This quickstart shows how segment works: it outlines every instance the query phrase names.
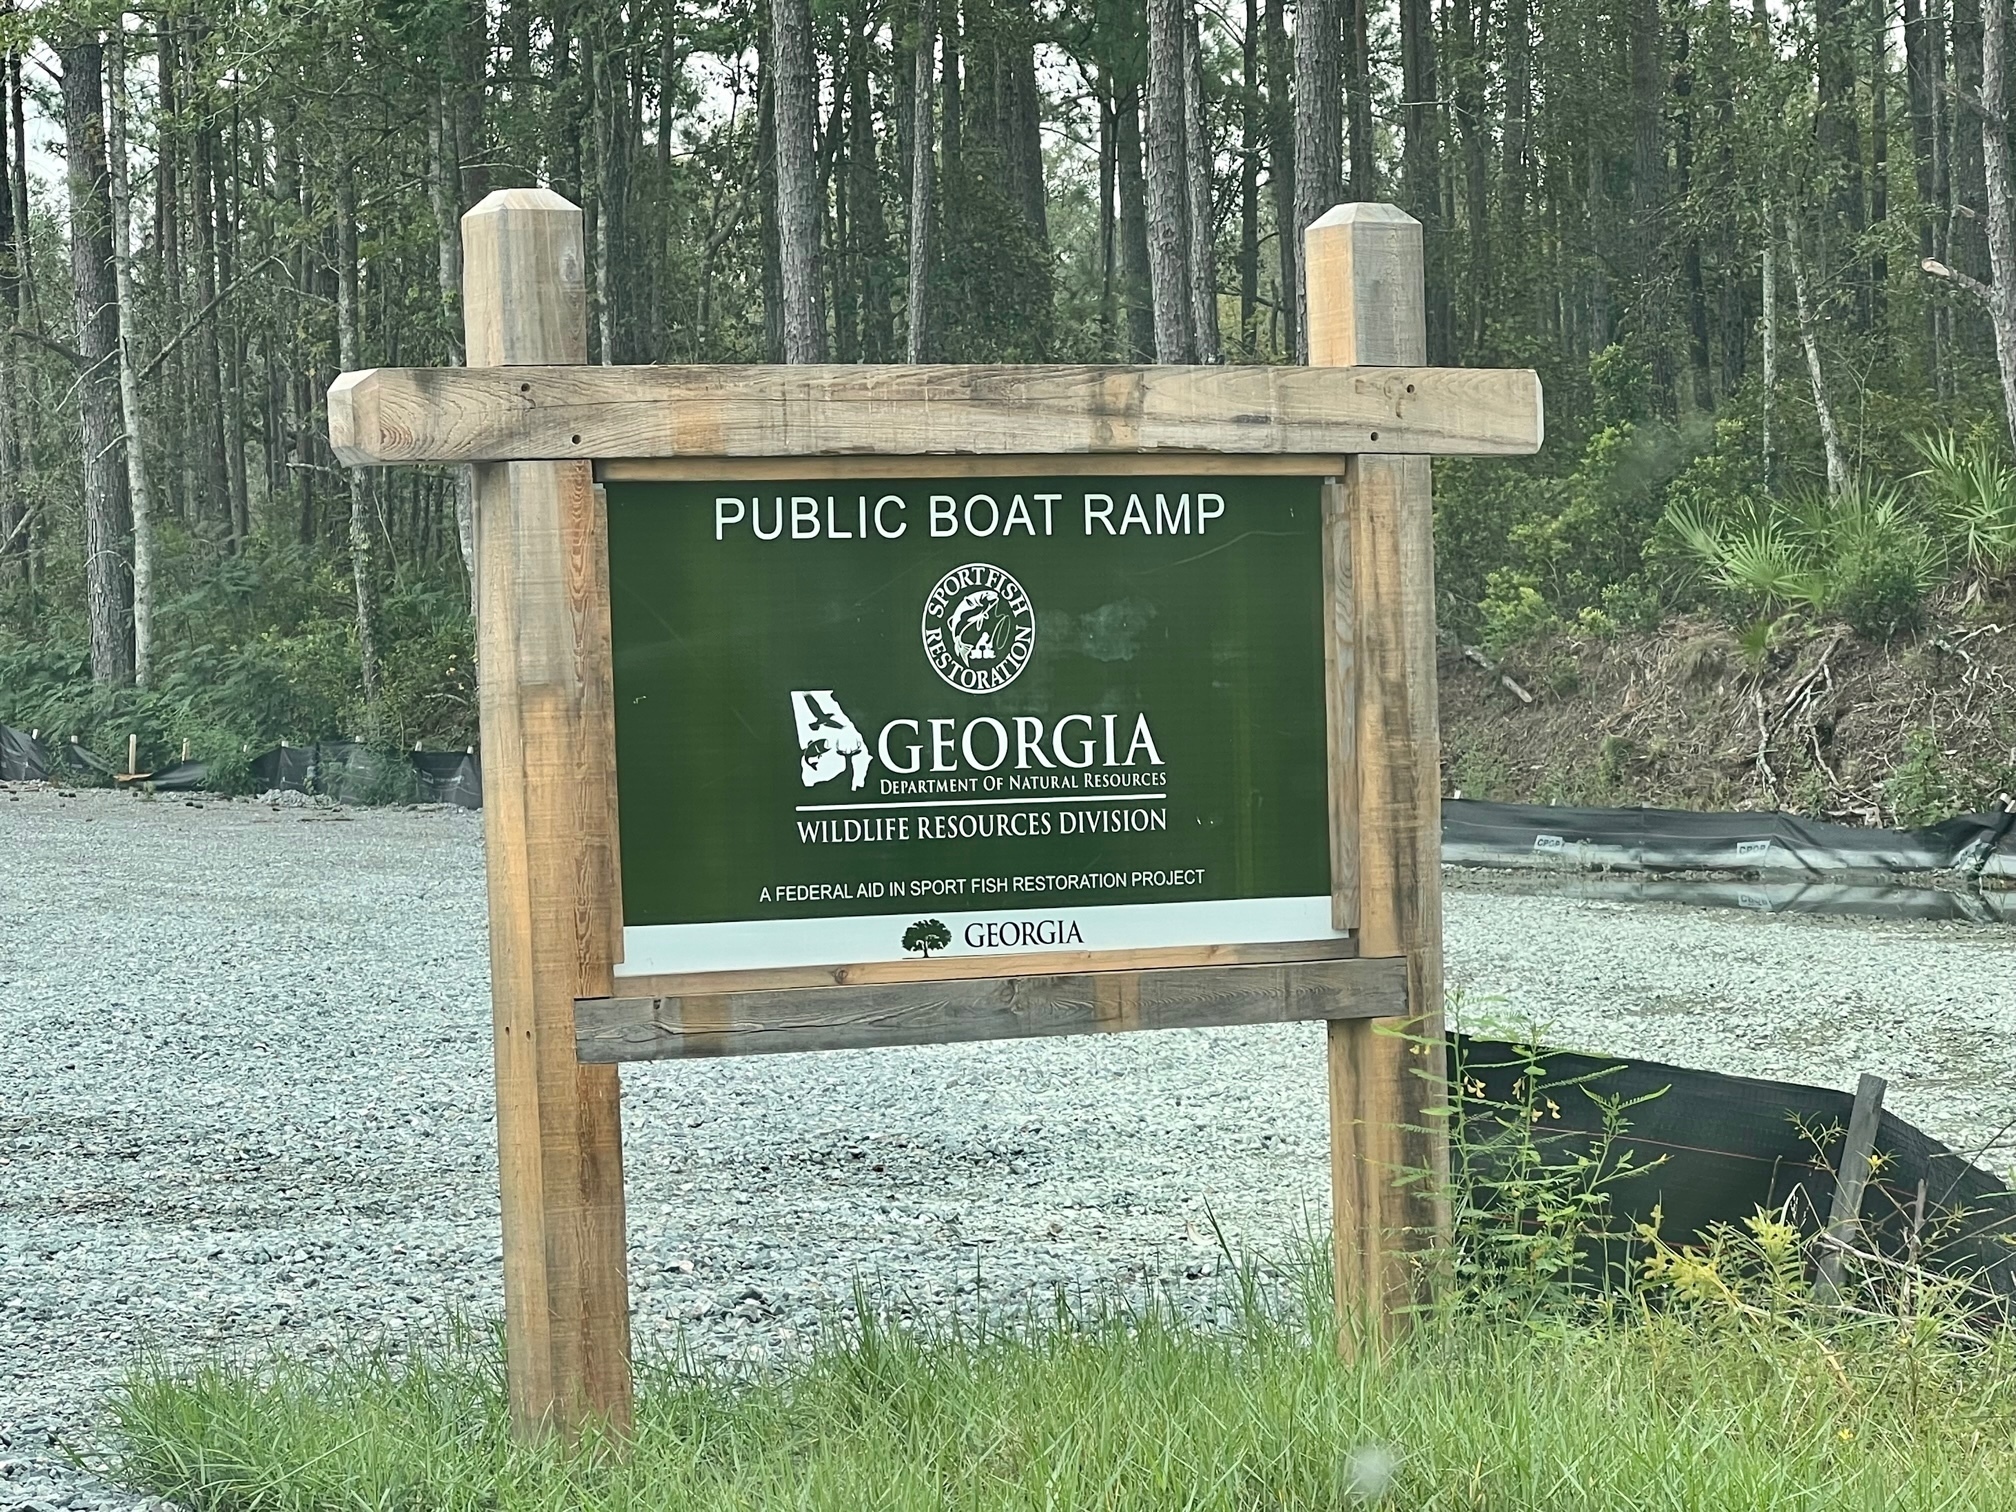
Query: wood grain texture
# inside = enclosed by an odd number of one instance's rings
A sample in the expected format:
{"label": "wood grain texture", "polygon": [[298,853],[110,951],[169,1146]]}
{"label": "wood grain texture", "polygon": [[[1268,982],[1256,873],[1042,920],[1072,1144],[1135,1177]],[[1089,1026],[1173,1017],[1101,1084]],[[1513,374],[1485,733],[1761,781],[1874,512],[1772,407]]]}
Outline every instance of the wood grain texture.
{"label": "wood grain texture", "polygon": [[1125,453],[1277,455],[1383,453],[1529,455],[1541,444],[1539,383],[1532,371],[1369,367],[1320,370],[1288,367],[956,366],[785,366],[485,367],[463,369],[379,369],[341,375],[327,397],[332,445],[346,464],[614,458],[718,458]]}
{"label": "wood grain texture", "polygon": [[1368,960],[1076,974],[661,997],[585,998],[576,1003],[577,1053],[584,1063],[881,1047],[1185,1027],[1215,1027],[1405,1014],[1406,969],[1402,960]]}
{"label": "wood grain texture", "polygon": [[1348,493],[1341,478],[1327,479],[1322,492],[1322,524],[1327,781],[1331,874],[1332,928],[1352,932],[1357,928],[1357,849],[1358,803],[1356,749],[1356,633],[1351,558],[1351,521]]}
{"label": "wood grain texture", "polygon": [[1838,1302],[1844,1267],[1843,1247],[1858,1240],[1864,1192],[1870,1179],[1887,1083],[1883,1077],[1864,1072],[1859,1078],[1850,1119],[1836,1168],[1836,1182],[1823,1246],[1816,1262],[1816,1293],[1823,1302]]}
{"label": "wood grain texture", "polygon": [[[1424,457],[1359,455],[1345,478],[1350,531],[1357,808],[1357,928],[1361,953],[1405,959],[1412,1017],[1400,1023],[1333,1022],[1328,1035],[1335,1257],[1342,1348],[1390,1338],[1406,1326],[1409,1306],[1434,1279],[1421,1259],[1441,1247],[1449,1231],[1447,1127],[1428,1110],[1444,1104],[1439,754],[1430,465]],[[1422,241],[1420,225],[1390,205],[1346,205],[1313,222],[1303,239],[1312,364],[1419,364],[1426,356]]]}
{"label": "wood grain texture", "polygon": [[596,462],[595,475],[602,482],[662,481],[781,482],[804,480],[956,478],[1033,476],[1062,477],[1168,476],[1174,469],[1190,477],[1339,476],[1348,465],[1348,455],[1270,454],[1152,453],[1047,455],[1008,453],[980,456],[881,456],[712,459],[700,458],[614,459]]}
{"label": "wood grain texture", "polygon": [[1197,966],[1280,964],[1354,958],[1358,953],[1355,939],[1339,938],[1298,942],[1172,947],[1118,951],[1074,951],[945,958],[676,974],[616,974],[614,995],[655,997],[890,983],[913,983]]}
{"label": "wood grain texture", "polygon": [[[580,1066],[573,1052],[573,1002],[611,991],[615,850],[612,684],[604,524],[586,463],[484,464],[473,469],[480,706],[486,782],[485,821],[504,1251],[507,1353],[512,1421],[520,1437],[575,1436],[591,1418],[627,1434],[631,1412],[626,1243],[618,1084],[613,1066]],[[472,361],[550,363],[585,359],[579,212],[558,197],[535,189],[495,193],[464,217],[466,338]]]}

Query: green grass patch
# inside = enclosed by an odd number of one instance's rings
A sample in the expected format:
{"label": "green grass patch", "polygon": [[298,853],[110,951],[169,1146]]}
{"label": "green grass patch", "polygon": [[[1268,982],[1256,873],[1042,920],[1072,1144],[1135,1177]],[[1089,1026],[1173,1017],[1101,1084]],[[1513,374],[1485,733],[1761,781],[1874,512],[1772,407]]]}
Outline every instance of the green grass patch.
{"label": "green grass patch", "polygon": [[1825,1335],[1801,1323],[1622,1303],[1574,1319],[1493,1316],[1468,1306],[1426,1319],[1410,1342],[1384,1359],[1345,1363],[1307,1326],[1319,1310],[1254,1306],[1250,1271],[1231,1328],[1200,1329],[1164,1310],[1046,1315],[1003,1328],[914,1331],[856,1319],[804,1365],[746,1378],[659,1363],[640,1368],[636,1434],[628,1454],[519,1448],[509,1441],[501,1359],[494,1338],[471,1333],[443,1349],[324,1362],[141,1369],[116,1403],[125,1480],[202,1510],[417,1509],[1075,1509],[1548,1509],[2006,1509],[2016,1497],[2016,1356],[2002,1334],[1955,1340],[1905,1319],[1848,1320]]}

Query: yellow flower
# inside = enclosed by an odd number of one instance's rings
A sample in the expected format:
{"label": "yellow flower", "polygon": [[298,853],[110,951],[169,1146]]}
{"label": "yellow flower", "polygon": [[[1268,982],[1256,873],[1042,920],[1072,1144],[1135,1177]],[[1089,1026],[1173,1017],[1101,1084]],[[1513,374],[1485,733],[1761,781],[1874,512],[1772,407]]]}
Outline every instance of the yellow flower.
{"label": "yellow flower", "polygon": [[1848,1442],[1853,1440],[1855,1436],[1853,1430],[1847,1428],[1843,1428],[1838,1431],[1837,1437],[1843,1442]]}

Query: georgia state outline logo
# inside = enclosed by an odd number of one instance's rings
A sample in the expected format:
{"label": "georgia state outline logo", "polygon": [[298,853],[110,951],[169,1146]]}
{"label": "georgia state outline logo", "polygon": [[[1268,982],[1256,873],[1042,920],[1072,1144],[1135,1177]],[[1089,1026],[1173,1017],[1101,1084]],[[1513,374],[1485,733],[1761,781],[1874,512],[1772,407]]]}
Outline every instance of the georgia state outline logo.
{"label": "georgia state outline logo", "polygon": [[993,693],[1011,684],[1030,661],[1037,631],[1033,605],[1021,584],[1005,570],[986,563],[969,563],[948,571],[927,594],[922,617],[922,640],[928,661],[943,681],[957,690],[975,694]]}

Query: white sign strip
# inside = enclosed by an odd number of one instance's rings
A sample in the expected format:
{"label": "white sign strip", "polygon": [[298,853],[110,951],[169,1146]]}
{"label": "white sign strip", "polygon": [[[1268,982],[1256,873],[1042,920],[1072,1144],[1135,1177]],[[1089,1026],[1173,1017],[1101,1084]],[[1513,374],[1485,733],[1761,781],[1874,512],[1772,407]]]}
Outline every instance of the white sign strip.
{"label": "white sign strip", "polygon": [[1126,950],[1311,940],[1343,937],[1331,927],[1331,898],[1320,896],[1097,906],[1083,908],[1028,906],[973,912],[948,912],[916,899],[901,913],[824,918],[627,927],[616,989],[621,994],[625,977],[649,975],[919,959],[922,951],[904,949],[904,937],[915,923],[942,924],[946,944],[932,947],[931,958],[967,958],[1064,951]]}

